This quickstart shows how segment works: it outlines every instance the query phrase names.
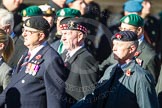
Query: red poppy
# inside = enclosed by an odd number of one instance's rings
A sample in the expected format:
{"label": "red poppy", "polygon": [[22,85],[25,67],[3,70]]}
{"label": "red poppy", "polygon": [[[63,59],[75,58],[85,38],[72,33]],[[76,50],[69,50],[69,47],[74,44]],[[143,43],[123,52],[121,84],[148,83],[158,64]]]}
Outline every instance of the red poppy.
{"label": "red poppy", "polygon": [[136,57],[140,55],[140,52],[138,51],[136,51],[134,55]]}
{"label": "red poppy", "polygon": [[122,35],[121,34],[117,34],[115,35],[117,39],[121,39],[122,37]]}
{"label": "red poppy", "polygon": [[38,60],[39,59],[43,56],[41,55],[37,55],[35,58]]}
{"label": "red poppy", "polygon": [[131,75],[131,69],[129,69],[126,71],[126,75],[129,76]]}

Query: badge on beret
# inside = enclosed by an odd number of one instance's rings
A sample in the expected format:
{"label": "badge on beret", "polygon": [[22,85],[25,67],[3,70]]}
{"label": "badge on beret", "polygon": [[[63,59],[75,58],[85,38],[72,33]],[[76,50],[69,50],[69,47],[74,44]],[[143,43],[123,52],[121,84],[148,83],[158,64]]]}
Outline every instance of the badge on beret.
{"label": "badge on beret", "polygon": [[46,14],[51,15],[53,12],[49,7],[46,11]]}
{"label": "badge on beret", "polygon": [[30,27],[30,22],[29,19],[26,23],[26,26]]}
{"label": "badge on beret", "polygon": [[125,18],[124,22],[127,23],[129,23],[130,20],[128,16],[127,18]]}
{"label": "badge on beret", "polygon": [[65,15],[65,11],[63,9],[60,11],[60,15],[63,16]]}
{"label": "badge on beret", "polygon": [[74,28],[74,22],[73,21],[69,21],[68,24],[69,29],[70,28]]}
{"label": "badge on beret", "polygon": [[24,17],[28,14],[27,13],[26,10],[23,10],[23,13],[22,13]]}

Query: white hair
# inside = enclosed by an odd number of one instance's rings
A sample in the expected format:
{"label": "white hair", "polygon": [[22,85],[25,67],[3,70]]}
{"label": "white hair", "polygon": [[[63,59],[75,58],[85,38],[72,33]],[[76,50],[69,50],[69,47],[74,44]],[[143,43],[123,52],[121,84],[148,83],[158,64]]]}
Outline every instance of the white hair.
{"label": "white hair", "polygon": [[14,24],[14,17],[12,13],[5,9],[1,8],[0,9],[0,27],[3,27],[7,25],[8,24],[10,24],[11,28],[11,32],[13,30]]}

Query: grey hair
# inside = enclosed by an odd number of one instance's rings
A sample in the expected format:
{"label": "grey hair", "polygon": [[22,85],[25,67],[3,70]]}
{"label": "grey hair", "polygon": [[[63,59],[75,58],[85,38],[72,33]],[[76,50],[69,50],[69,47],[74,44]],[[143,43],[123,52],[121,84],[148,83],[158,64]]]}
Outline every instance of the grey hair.
{"label": "grey hair", "polygon": [[11,26],[11,32],[13,30],[14,24],[14,17],[12,13],[5,9],[1,8],[0,9],[0,27],[4,27],[5,25],[10,24]]}

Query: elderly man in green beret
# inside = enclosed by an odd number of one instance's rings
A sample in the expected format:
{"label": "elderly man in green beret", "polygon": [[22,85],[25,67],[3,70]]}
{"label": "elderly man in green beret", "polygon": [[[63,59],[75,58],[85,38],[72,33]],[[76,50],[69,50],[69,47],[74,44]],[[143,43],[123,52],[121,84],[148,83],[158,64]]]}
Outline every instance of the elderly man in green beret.
{"label": "elderly man in green beret", "polygon": [[152,5],[151,1],[153,0],[128,0],[131,1],[135,1],[139,2],[142,6],[142,10],[140,14],[139,15],[145,20],[145,24],[144,28],[147,34],[151,45],[154,46],[154,47],[156,51],[156,52],[160,53],[161,42],[159,40],[161,36],[160,29],[160,23],[159,18],[158,20],[155,16],[151,15],[151,9]]}
{"label": "elderly man in green beret", "polygon": [[56,24],[57,28],[56,26],[57,31],[56,36],[58,38],[56,42],[55,40],[52,44],[51,42],[51,45],[56,51],[58,51],[59,54],[63,53],[64,49],[62,42],[60,40],[61,36],[60,21],[64,19],[65,18],[69,18],[80,17],[81,16],[81,12],[78,10],[70,8],[64,8],[59,10],[56,12],[57,22],[57,26]]}
{"label": "elderly man in green beret", "polygon": [[[160,70],[160,60],[157,54],[153,48],[145,41],[144,34],[144,30],[143,25],[144,27],[144,22],[143,18],[138,15],[134,14],[130,14],[130,15],[125,16],[120,20],[121,24],[119,28],[122,31],[132,31],[136,33],[138,37],[139,45],[137,51],[135,55],[136,60],[138,64],[152,74],[156,82],[158,78]],[[101,71],[104,71],[106,67],[110,65],[115,63],[116,61],[114,59],[113,55],[111,54],[106,60],[101,63],[100,68]]]}

